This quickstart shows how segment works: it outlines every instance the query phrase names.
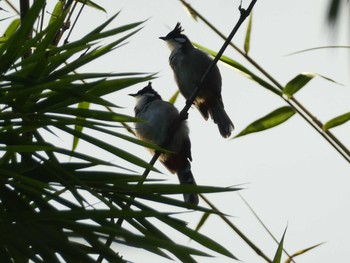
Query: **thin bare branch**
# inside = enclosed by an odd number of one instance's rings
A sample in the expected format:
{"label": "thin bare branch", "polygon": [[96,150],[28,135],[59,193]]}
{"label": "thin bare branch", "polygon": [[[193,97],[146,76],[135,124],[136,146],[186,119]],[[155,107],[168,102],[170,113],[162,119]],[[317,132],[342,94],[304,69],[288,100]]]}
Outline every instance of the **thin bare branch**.
{"label": "thin bare branch", "polygon": [[[252,0],[247,10],[245,10],[239,5],[240,17],[236,24],[232,30],[229,36],[225,41],[220,50],[206,71],[203,75],[201,79],[190,98],[186,101],[186,105],[184,107],[180,112],[179,116],[178,121],[173,124],[168,133],[168,137],[165,141],[161,146],[162,148],[166,148],[166,146],[169,142],[180,125],[182,121],[188,118],[188,111],[193,103],[201,88],[206,78],[211,72],[217,63],[227,47],[240,27],[244,21],[250,14],[257,0]],[[160,151],[156,151],[149,164],[153,166],[156,162],[160,155]],[[142,185],[144,181],[147,177],[151,169],[146,169],[143,174],[143,180],[138,183]],[[110,246],[115,236],[109,236],[106,242],[106,246]],[[121,226],[124,221],[124,218],[119,218],[116,223],[117,225]],[[99,256],[98,263],[102,262],[103,258]],[[129,209],[131,205],[130,203],[127,206]],[[114,221],[113,217],[111,220]]]}

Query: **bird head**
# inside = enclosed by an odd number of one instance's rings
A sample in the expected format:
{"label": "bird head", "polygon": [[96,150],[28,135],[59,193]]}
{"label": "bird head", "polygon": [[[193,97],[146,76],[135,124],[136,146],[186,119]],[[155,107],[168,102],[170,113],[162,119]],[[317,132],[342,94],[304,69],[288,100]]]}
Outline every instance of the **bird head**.
{"label": "bird head", "polygon": [[153,97],[161,99],[160,95],[152,88],[152,84],[150,81],[147,86],[137,92],[138,93],[132,94],[128,94],[131,96],[137,98],[141,98],[139,97],[143,96]]}
{"label": "bird head", "polygon": [[185,44],[190,43],[190,42],[186,35],[182,34],[183,30],[180,23],[178,22],[173,30],[163,37],[158,37],[161,39],[165,41],[168,45],[170,49],[171,50],[172,50],[183,47]]}

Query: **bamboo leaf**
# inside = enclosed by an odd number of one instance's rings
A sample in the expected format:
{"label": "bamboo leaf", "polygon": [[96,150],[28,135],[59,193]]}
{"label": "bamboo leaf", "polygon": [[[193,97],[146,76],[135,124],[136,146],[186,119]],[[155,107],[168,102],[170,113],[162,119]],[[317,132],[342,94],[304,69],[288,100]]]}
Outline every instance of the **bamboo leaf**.
{"label": "bamboo leaf", "polygon": [[168,101],[169,103],[174,104],[176,101],[180,92],[181,91],[177,90]]}
{"label": "bamboo leaf", "polygon": [[293,255],[286,260],[285,263],[289,263],[292,262],[292,259],[309,251],[313,249],[318,247],[319,246],[325,244],[323,243],[319,243],[319,244],[309,247],[305,249],[303,249],[294,253],[293,254]]}
{"label": "bamboo leaf", "polygon": [[[282,93],[277,87],[273,86],[267,82],[256,75],[241,64],[234,60],[226,56],[221,56],[220,60],[224,63],[232,67],[236,70],[238,71],[248,78],[254,81],[263,87],[271,91],[279,96],[283,95],[282,94]],[[214,57],[216,56],[217,52],[215,52],[211,50],[194,43],[194,45],[208,53]]]}
{"label": "bamboo leaf", "polygon": [[173,227],[181,233],[185,234],[186,235],[195,241],[204,246],[216,252],[236,260],[238,259],[229,251],[220,244],[216,242],[210,238],[204,235],[203,235],[196,231],[188,228],[179,224],[175,224],[169,220],[163,218],[163,222],[165,222],[169,225]]}
{"label": "bamboo leaf", "polygon": [[18,212],[0,213],[3,220],[13,221],[17,222],[32,221],[43,221],[50,220],[54,221],[67,220],[79,220],[90,219],[94,220],[110,218],[110,217],[135,218],[140,217],[144,218],[149,217],[162,218],[166,215],[170,215],[175,213],[160,213],[157,211],[137,211],[129,210],[125,211],[114,209],[113,210],[107,209],[102,209],[98,210],[74,210],[62,211],[58,214],[57,211],[44,211],[40,213],[34,213],[29,215],[25,212],[19,211]]}
{"label": "bamboo leaf", "polygon": [[[89,128],[93,130],[98,131],[102,133],[111,135],[136,144],[144,147],[157,150],[163,152],[170,152],[165,149],[162,148],[155,144],[146,142],[138,139],[134,137],[131,137],[121,133],[116,132],[110,129],[110,127],[117,127],[115,126],[114,126],[102,123],[92,122],[91,121],[81,117],[74,120],[69,118],[59,117],[56,116],[52,118],[61,120],[60,123],[64,123],[67,125],[72,124],[86,128]],[[55,122],[47,122],[47,125],[50,125],[55,126]],[[109,128],[107,129],[103,128],[98,126],[105,126]],[[123,127],[125,123],[123,122]]]}
{"label": "bamboo leaf", "polygon": [[91,143],[92,144],[113,154],[127,161],[136,165],[147,169],[151,169],[153,171],[158,171],[154,167],[147,162],[132,154],[120,148],[116,147],[103,141],[83,133],[78,132],[73,129],[67,127],[62,125],[62,126],[57,125],[57,127],[64,131],[73,135],[74,136],[78,136],[79,138]]}
{"label": "bamboo leaf", "polygon": [[286,95],[290,98],[298,91],[306,85],[309,81],[313,79],[316,75],[315,73],[307,72],[306,72],[298,75],[286,84],[283,91],[285,95]]}
{"label": "bamboo leaf", "polygon": [[251,133],[258,132],[275,127],[276,126],[281,124],[286,121],[291,117],[293,116],[295,112],[292,108],[288,106],[284,106],[275,110],[267,115],[255,121],[249,125],[242,131],[237,135],[234,138],[240,137]]}
{"label": "bamboo leaf", "polygon": [[112,43],[99,48],[97,48],[89,52],[83,56],[81,56],[74,61],[71,62],[65,66],[59,69],[51,74],[50,78],[59,78],[65,75],[70,73],[88,63],[114,50],[117,45],[121,43],[125,40],[139,31],[141,29],[138,29],[119,39],[113,42]]}
{"label": "bamboo leaf", "polygon": [[96,120],[101,120],[115,122],[133,122],[138,120],[136,118],[125,115],[112,112],[103,111],[99,110],[95,110],[83,108],[63,108],[55,111],[53,111],[57,113],[70,115],[78,117],[95,119]]}
{"label": "bamboo leaf", "polygon": [[287,83],[283,90],[283,93],[289,98],[290,98],[297,92],[301,89],[310,81],[315,77],[317,76],[322,78],[328,81],[332,82],[336,84],[341,85],[341,84],[327,77],[316,73],[308,72],[304,72],[300,74]]}
{"label": "bamboo leaf", "polygon": [[287,228],[286,228],[280,241],[278,248],[276,252],[272,263],[280,263],[281,261],[283,249],[284,238],[287,230]]}
{"label": "bamboo leaf", "polygon": [[323,129],[324,130],[326,131],[330,129],[341,125],[345,123],[350,120],[350,112],[343,114],[336,117],[328,121],[324,124]]}
{"label": "bamboo leaf", "polygon": [[212,193],[227,192],[236,191],[240,190],[240,188],[230,187],[217,187],[211,186],[189,185],[185,185],[159,184],[154,183],[152,184],[145,184],[140,186],[136,186],[132,188],[138,193],[147,194],[171,194],[194,193]]}
{"label": "bamboo leaf", "polygon": [[345,49],[349,49],[350,47],[350,46],[343,46],[339,45],[335,46],[334,45],[330,46],[323,46],[311,48],[306,49],[294,52],[286,55],[287,56],[294,55],[302,53],[307,52],[318,50],[325,49],[331,49],[335,48],[336,49],[340,49],[344,48]]}
{"label": "bamboo leaf", "polygon": [[63,149],[57,147],[53,150],[55,150],[55,152],[61,153],[67,156],[74,157],[78,159],[86,161],[90,163],[90,165],[96,166],[97,165],[113,166],[119,168],[126,170],[130,170],[123,167],[116,165],[113,164],[113,163],[103,160],[75,151],[74,152],[69,150]]}
{"label": "bamboo leaf", "polygon": [[244,45],[244,50],[246,54],[248,54],[250,50],[250,41],[252,26],[253,13],[251,13],[250,16],[247,28],[245,40]]}
{"label": "bamboo leaf", "polygon": [[4,37],[10,38],[16,31],[20,25],[20,19],[18,18],[19,19],[14,19],[10,24],[4,33]]}
{"label": "bamboo leaf", "polygon": [[[58,94],[54,94],[43,100],[34,105],[32,110],[42,112],[55,111],[80,102],[83,101],[84,94],[90,95],[96,98],[125,88],[135,84],[153,79],[153,75],[143,77],[125,78],[106,80],[105,79],[94,82],[81,84],[68,84],[64,85],[64,80],[56,85],[54,82],[50,88],[50,82],[44,85],[38,87],[42,89],[46,88],[55,90],[60,89],[63,90]],[[69,96],[63,91],[67,90],[71,89],[71,94],[76,93],[75,97]]]}
{"label": "bamboo leaf", "polygon": [[[81,109],[89,109],[90,103],[88,102],[81,102],[78,104],[78,108]],[[72,151],[75,151],[76,147],[78,146],[79,138],[76,136],[74,136],[73,139],[72,147]],[[75,125],[74,128],[77,132],[82,132],[83,128],[83,126],[79,125]],[[85,120],[85,118],[79,116],[78,115],[77,120]]]}
{"label": "bamboo leaf", "polygon": [[23,153],[28,152],[47,151],[52,151],[56,148],[54,146],[48,145],[39,145],[33,144],[31,145],[16,145],[0,146],[0,151],[3,150],[1,151],[19,152]]}
{"label": "bamboo leaf", "polygon": [[52,13],[49,21],[49,25],[51,24],[62,14],[64,5],[64,1],[58,1],[56,4]]}
{"label": "bamboo leaf", "polygon": [[79,2],[86,4],[88,6],[104,12],[105,13],[107,13],[107,11],[101,6],[90,0],[84,1],[86,0],[76,0]]}
{"label": "bamboo leaf", "polygon": [[204,224],[207,220],[209,218],[210,214],[209,212],[205,212],[198,223],[195,230],[197,231],[201,230],[200,229]]}

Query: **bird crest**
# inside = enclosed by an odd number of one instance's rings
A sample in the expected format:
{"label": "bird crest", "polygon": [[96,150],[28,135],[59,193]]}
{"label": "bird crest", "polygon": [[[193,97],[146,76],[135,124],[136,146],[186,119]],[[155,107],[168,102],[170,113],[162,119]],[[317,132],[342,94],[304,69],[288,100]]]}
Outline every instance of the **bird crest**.
{"label": "bird crest", "polygon": [[180,22],[177,22],[176,26],[175,27],[172,32],[177,35],[181,35],[181,34],[184,30],[181,26]]}
{"label": "bird crest", "polygon": [[186,36],[181,33],[184,31],[182,27],[181,26],[180,22],[178,22],[173,30],[168,33],[165,37],[160,37],[160,39],[167,41],[167,40],[172,39],[176,40],[178,39],[182,39],[182,41],[181,40],[177,42],[185,42],[184,41],[186,38]]}

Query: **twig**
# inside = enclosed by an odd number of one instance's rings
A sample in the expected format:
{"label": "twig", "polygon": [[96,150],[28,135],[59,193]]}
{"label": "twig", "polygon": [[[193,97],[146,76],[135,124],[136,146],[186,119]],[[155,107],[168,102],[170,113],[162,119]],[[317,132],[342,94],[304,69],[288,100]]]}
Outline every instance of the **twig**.
{"label": "twig", "polygon": [[9,6],[12,10],[18,14],[20,14],[20,12],[9,0],[5,0],[5,1]]}
{"label": "twig", "polygon": [[[180,112],[178,120],[175,122],[169,130],[167,139],[165,141],[161,146],[162,148],[166,148],[166,146],[172,138],[182,121],[188,118],[188,111],[193,103],[194,100],[198,94],[206,78],[211,72],[217,63],[239,28],[247,17],[249,16],[257,0],[252,0],[247,10],[243,9],[244,8],[239,7],[240,17],[232,31],[229,36],[225,41],[223,45],[220,50],[203,75],[200,81],[197,85],[194,91],[190,97],[186,102],[186,104]],[[153,166],[159,157],[161,153],[157,150],[149,163],[149,164]],[[142,176],[142,180],[138,183],[142,185],[149,173],[151,169],[146,168]],[[106,246],[110,246],[115,236],[110,235],[106,242]],[[124,221],[124,218],[119,218],[115,224],[121,226]],[[100,256],[97,261],[97,263],[102,262],[103,258]],[[130,202],[126,207],[130,208],[131,204]]]}
{"label": "twig", "polygon": [[[64,44],[67,44],[68,42],[68,40],[78,20],[87,2],[87,0],[85,0],[80,9],[75,20],[74,21],[72,26],[65,40],[64,39]],[[77,3],[76,1],[75,5]]]}
{"label": "twig", "polygon": [[[75,1],[74,5],[72,9],[67,17],[65,22],[63,22],[61,28],[57,33],[55,37],[52,41],[52,45],[57,46],[65,31],[69,29],[70,25],[70,19],[77,5],[78,1]],[[61,11],[65,12],[70,8],[73,3],[73,0],[69,0],[63,7],[63,10]]]}

